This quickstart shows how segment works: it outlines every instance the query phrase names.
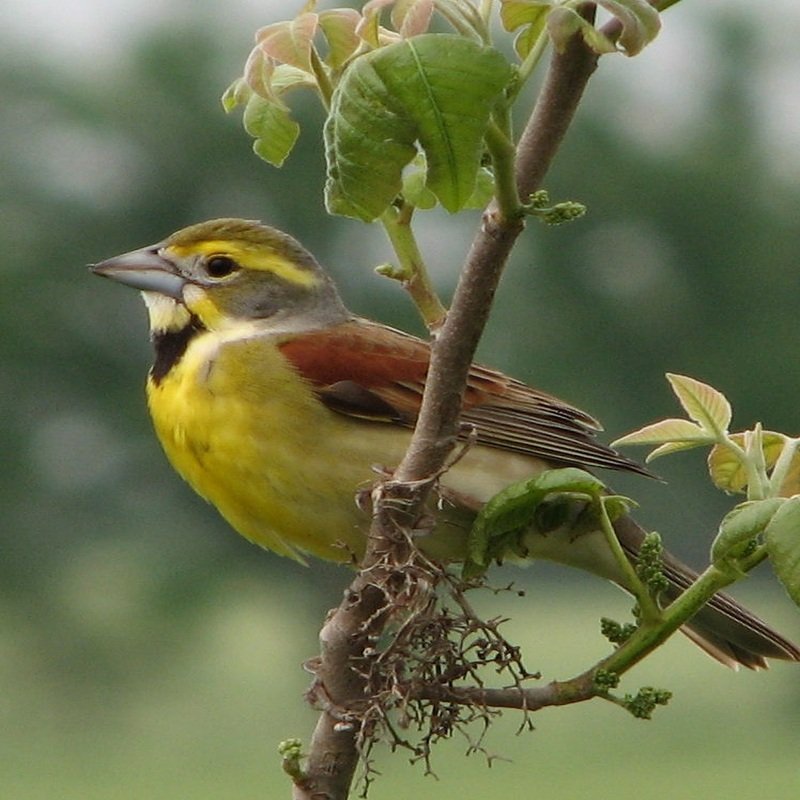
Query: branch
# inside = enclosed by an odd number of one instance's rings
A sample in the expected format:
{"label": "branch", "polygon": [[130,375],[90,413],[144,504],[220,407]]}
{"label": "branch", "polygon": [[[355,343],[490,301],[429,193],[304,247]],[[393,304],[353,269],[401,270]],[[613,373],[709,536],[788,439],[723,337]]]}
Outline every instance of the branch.
{"label": "branch", "polygon": [[351,668],[351,658],[363,653],[373,632],[382,629],[381,609],[386,605],[382,593],[368,582],[362,572],[345,592],[343,601],[326,622],[320,633],[321,652],[317,663],[311,665],[315,675],[314,683],[308,693],[308,698],[321,712],[312,737],[305,772],[295,780],[293,795],[294,800],[332,800],[347,797],[359,756],[357,741],[359,727],[357,719],[348,717],[345,701],[356,701],[364,696],[364,679]]}
{"label": "branch", "polygon": [[[312,740],[306,772],[295,784],[294,800],[345,800],[358,760],[358,735],[357,710],[364,700],[364,680],[352,667],[363,657],[371,639],[384,627],[390,615],[387,594],[408,557],[407,548],[413,548],[406,531],[412,530],[432,486],[456,443],[460,410],[469,369],[506,261],[524,225],[522,215],[491,204],[485,211],[481,227],[473,240],[447,318],[435,337],[420,417],[406,454],[391,480],[378,485],[372,495],[375,511],[361,570],[338,608],[330,616],[321,633],[321,657],[315,670],[319,695],[326,697]],[[515,172],[518,194],[525,199],[540,185],[564,137],[588,81],[597,66],[597,57],[577,35],[562,52],[554,52],[542,90],[519,144]]]}
{"label": "branch", "polygon": [[[440,470],[455,443],[463,394],[470,365],[490,312],[492,300],[510,252],[523,228],[520,215],[503,216],[493,202],[484,214],[481,228],[474,239],[459,280],[448,316],[433,344],[431,362],[419,418],[408,450],[395,475],[395,481],[418,481]],[[554,52],[542,91],[519,142],[515,173],[519,196],[525,198],[540,186],[565,135],[588,81],[597,65],[597,55],[588,49],[580,37],[574,37],[563,53]]]}
{"label": "branch", "polygon": [[591,675],[569,681],[554,681],[544,686],[525,689],[514,687],[500,688],[466,687],[448,687],[440,685],[433,685],[422,688],[413,695],[415,699],[499,708],[515,709],[533,712],[546,707],[566,705],[591,699],[599,695]]}

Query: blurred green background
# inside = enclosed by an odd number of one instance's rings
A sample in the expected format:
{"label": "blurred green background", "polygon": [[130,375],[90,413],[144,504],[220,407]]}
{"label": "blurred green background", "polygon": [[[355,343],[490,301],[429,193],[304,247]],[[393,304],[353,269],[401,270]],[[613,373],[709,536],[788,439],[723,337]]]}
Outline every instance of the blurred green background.
{"label": "blurred green background", "polygon": [[[314,717],[301,700],[308,678],[299,665],[315,652],[319,622],[349,579],[346,571],[315,563],[309,570],[260,551],[238,538],[169,469],[150,430],[141,388],[149,357],[144,311],[134,294],[90,277],[83,265],[156,240],[185,224],[221,214],[260,218],[296,235],[332,270],[353,310],[419,332],[416,316],[398,287],[371,274],[371,267],[392,257],[379,229],[325,215],[321,199],[323,164],[314,103],[295,105],[306,126],[297,152],[282,172],[258,162],[237,118],[225,118],[218,97],[240,70],[256,27],[287,15],[285,3],[89,2],[4,7],[0,28],[0,238],[4,252],[0,298],[0,503],[0,785],[3,798],[250,798],[289,795],[274,749],[282,738],[309,735]],[[736,423],[797,432],[799,379],[796,364],[800,184],[797,7],[783,0],[761,7],[737,1],[705,8],[685,2],[667,14],[664,34],[639,59],[605,58],[547,187],[557,199],[580,199],[590,214],[576,225],[552,230],[531,226],[511,263],[480,358],[582,406],[604,420],[609,438],[676,410],[662,373],[675,370],[709,381],[733,399]],[[479,798],[528,793],[550,798],[629,797],[796,797],[800,788],[798,667],[780,664],[765,674],[731,674],[677,639],[628,678],[626,690],[651,683],[677,692],[672,705],[644,724],[601,702],[538,714],[536,732],[514,736],[519,720],[510,714],[489,736],[487,749],[506,758],[487,770],[480,757],[464,759],[465,742],[454,742],[434,763],[441,780],[426,778],[401,755],[380,754],[373,797]],[[528,590],[525,599],[485,598],[485,612],[512,615],[508,633],[527,646],[529,668],[565,678],[604,652],[596,619],[627,613],[625,597],[592,579],[539,565],[512,575]],[[656,465],[668,484],[614,478],[615,485],[641,500],[641,517],[686,558],[700,563],[728,499],[704,488],[702,455],[690,453]],[[477,216],[454,220],[435,214],[421,221],[420,236],[443,293],[449,293]],[[737,593],[788,634],[800,640],[800,621],[764,569]]]}

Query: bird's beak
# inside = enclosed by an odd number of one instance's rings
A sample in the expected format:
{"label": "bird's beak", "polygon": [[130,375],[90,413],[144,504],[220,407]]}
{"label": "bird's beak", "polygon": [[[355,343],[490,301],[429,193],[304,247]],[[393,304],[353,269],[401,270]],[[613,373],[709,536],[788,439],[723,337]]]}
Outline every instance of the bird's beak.
{"label": "bird's beak", "polygon": [[119,282],[144,292],[155,292],[182,301],[183,297],[182,291],[187,281],[178,271],[174,264],[159,254],[160,245],[156,245],[129,252],[89,266],[93,273]]}

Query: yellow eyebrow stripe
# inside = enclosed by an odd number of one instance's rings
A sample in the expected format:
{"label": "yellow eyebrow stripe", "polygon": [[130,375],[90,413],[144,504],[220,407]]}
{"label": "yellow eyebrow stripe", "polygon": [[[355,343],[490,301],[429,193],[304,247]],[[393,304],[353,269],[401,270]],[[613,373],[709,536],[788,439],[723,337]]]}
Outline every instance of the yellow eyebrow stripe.
{"label": "yellow eyebrow stripe", "polygon": [[255,247],[239,246],[234,242],[223,240],[208,240],[187,245],[172,245],[165,248],[180,258],[196,254],[207,255],[228,255],[243,267],[272,273],[289,283],[309,287],[317,283],[317,276],[310,270],[300,268],[289,259],[263,246]]}

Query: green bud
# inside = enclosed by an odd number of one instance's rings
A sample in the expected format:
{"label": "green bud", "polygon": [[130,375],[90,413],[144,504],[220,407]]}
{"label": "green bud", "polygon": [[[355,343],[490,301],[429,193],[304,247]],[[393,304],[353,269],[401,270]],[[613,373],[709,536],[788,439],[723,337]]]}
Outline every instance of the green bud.
{"label": "green bud", "polygon": [[642,687],[636,695],[626,694],[622,705],[635,717],[641,719],[650,719],[657,705],[667,705],[672,696],[671,692],[650,687]]}
{"label": "green bud", "polygon": [[620,677],[617,673],[602,669],[598,669],[594,677],[594,683],[596,688],[603,693],[615,688],[619,685]]}
{"label": "green bud", "polygon": [[304,779],[304,773],[301,766],[302,750],[302,744],[300,738],[290,738],[279,743],[278,748],[278,752],[282,759],[282,769],[297,783]]}
{"label": "green bud", "polygon": [[642,543],[636,565],[637,574],[647,587],[651,595],[656,598],[669,588],[669,583],[662,569],[662,557],[663,547],[660,536],[657,532],[651,532],[646,535]]}
{"label": "green bud", "polygon": [[633,634],[636,630],[637,626],[632,623],[621,624],[609,618],[603,617],[600,622],[601,633],[612,643],[616,645],[624,644]]}

